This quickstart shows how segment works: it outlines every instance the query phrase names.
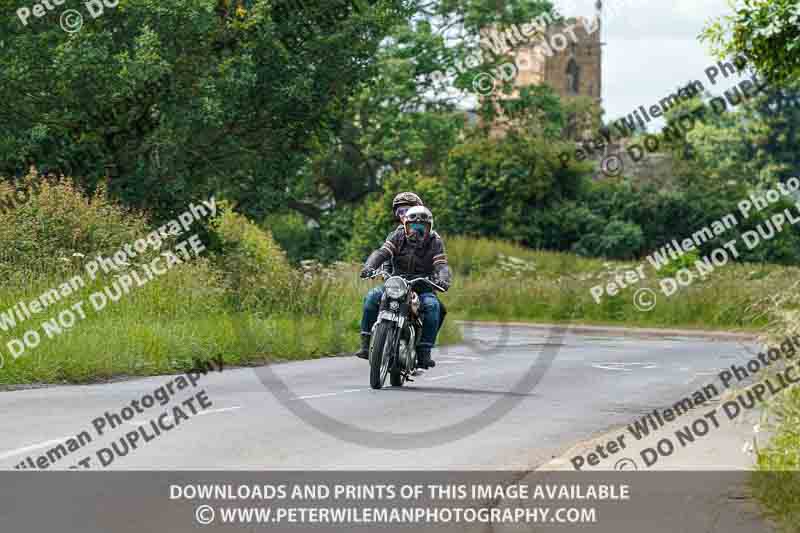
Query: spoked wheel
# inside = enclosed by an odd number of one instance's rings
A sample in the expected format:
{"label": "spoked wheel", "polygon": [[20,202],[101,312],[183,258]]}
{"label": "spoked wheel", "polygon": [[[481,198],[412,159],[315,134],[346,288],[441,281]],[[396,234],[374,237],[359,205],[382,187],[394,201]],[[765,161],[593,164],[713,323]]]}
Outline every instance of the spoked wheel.
{"label": "spoked wheel", "polygon": [[369,358],[370,364],[370,386],[374,389],[381,389],[385,381],[388,371],[391,358],[392,342],[392,333],[394,329],[394,324],[380,323],[376,328],[370,348]]}

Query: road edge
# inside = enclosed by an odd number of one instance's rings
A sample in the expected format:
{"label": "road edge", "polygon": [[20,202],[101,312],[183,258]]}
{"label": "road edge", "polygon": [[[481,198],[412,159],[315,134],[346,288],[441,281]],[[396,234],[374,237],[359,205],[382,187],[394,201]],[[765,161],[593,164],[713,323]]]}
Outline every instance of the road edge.
{"label": "road edge", "polygon": [[674,336],[732,340],[730,339],[757,340],[761,334],[755,331],[745,332],[718,330],[687,329],[671,328],[645,328],[621,326],[591,325],[577,325],[573,323],[554,324],[550,323],[526,322],[511,322],[464,320],[458,320],[458,325],[470,325],[520,327],[546,330],[558,327],[566,327],[570,333],[593,333],[637,337],[667,337]]}

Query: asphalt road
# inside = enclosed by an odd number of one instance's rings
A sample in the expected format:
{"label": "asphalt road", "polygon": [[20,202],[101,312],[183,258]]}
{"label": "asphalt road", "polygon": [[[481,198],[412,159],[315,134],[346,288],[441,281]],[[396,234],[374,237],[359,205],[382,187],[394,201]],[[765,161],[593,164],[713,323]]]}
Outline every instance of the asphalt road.
{"label": "asphalt road", "polygon": [[[563,335],[544,328],[487,325],[468,328],[469,343],[436,351],[437,367],[403,388],[373,391],[368,386],[368,363],[350,356],[280,364],[260,369],[228,369],[202,376],[195,387],[180,390],[165,406],[153,406],[100,437],[91,422],[106,411],[118,412],[176,377],[164,376],[102,385],[56,387],[0,393],[0,415],[5,427],[0,432],[0,469],[11,469],[29,457],[34,461],[67,439],[85,431],[93,440],[54,462],[49,469],[67,468],[90,456],[93,469],[357,469],[382,470],[533,469],[577,443],[614,427],[627,424],[652,409],[671,406],[684,395],[717,380],[716,373],[734,363],[748,360],[756,344],[744,339],[674,335],[657,337],[598,331],[569,331]],[[193,401],[196,415],[184,404],[185,419],[162,418],[171,429],[121,456],[103,468],[96,451],[134,432],[202,389],[211,405]]]}

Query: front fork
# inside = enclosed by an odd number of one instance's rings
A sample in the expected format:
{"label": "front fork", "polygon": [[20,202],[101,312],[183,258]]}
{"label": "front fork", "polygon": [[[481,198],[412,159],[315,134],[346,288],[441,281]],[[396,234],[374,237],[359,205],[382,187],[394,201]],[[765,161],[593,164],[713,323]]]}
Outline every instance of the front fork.
{"label": "front fork", "polygon": [[390,349],[391,359],[389,363],[389,369],[392,370],[397,363],[400,339],[403,326],[405,322],[405,318],[388,310],[381,310],[373,328],[373,339],[375,330],[379,324],[386,322],[391,322],[393,327],[388,331],[385,342],[390,343]]}

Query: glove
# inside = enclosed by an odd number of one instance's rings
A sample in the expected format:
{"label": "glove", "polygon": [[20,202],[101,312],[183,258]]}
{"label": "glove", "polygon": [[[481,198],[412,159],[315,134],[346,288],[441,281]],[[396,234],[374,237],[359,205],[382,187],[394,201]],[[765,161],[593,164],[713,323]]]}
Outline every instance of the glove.
{"label": "glove", "polygon": [[450,285],[450,283],[449,282],[439,278],[435,277],[432,280],[435,284],[441,287],[445,292],[449,289]]}
{"label": "glove", "polygon": [[361,279],[365,279],[373,277],[375,273],[375,270],[369,267],[365,267],[361,270],[360,275]]}

